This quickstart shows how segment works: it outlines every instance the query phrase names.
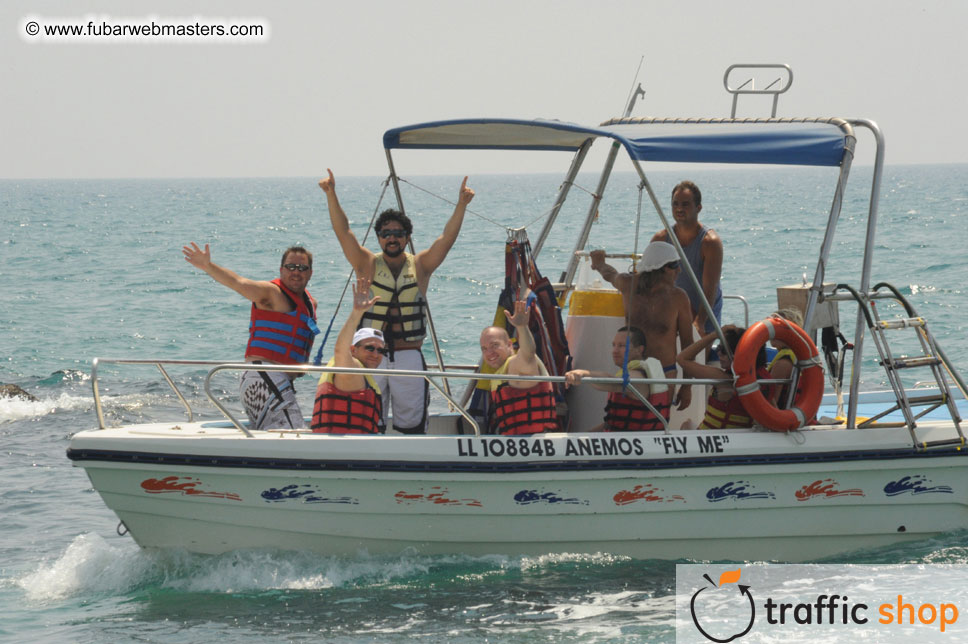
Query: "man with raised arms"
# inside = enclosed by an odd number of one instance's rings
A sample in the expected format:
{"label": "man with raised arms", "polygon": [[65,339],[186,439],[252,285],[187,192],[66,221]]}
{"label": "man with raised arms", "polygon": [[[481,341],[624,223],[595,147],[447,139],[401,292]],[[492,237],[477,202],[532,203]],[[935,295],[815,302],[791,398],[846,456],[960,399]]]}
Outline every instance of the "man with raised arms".
{"label": "man with raised arms", "polygon": [[[673,230],[702,288],[703,293],[713,309],[716,319],[720,321],[723,302],[720,282],[723,262],[723,243],[717,232],[699,222],[698,217],[702,208],[701,193],[697,185],[690,181],[682,181],[672,190],[672,213],[675,220]],[[676,280],[676,285],[685,290],[689,297],[694,323],[700,335],[712,332],[713,326],[687,273],[683,271]],[[669,242],[668,232],[664,228],[654,235],[652,242]]]}
{"label": "man with raised arms", "polygon": [[[305,288],[312,275],[312,254],[300,246],[292,246],[283,253],[279,278],[271,281],[257,281],[246,278],[212,262],[208,243],[203,250],[194,242],[183,248],[183,255],[190,264],[205,272],[219,283],[232,289],[251,301],[249,338],[244,361],[253,363],[300,364],[308,362],[314,336],[319,333],[316,323],[316,302]],[[302,374],[284,372],[246,371],[241,374],[240,393],[251,427],[255,429],[304,428],[305,423],[296,398],[292,380]]]}
{"label": "man with raised arms", "polygon": [[[509,435],[533,434],[548,431],[558,431],[557,414],[553,388],[550,382],[519,381],[513,380],[491,380],[490,433]],[[524,301],[516,301],[514,307],[514,314],[504,311],[507,320],[515,329],[519,348],[515,353],[510,337],[504,328],[491,326],[484,329],[480,337],[482,360],[497,374],[525,376],[547,375],[547,370],[537,355],[534,339],[528,327],[529,312]]]}
{"label": "man with raised arms", "polygon": [[[656,358],[661,364],[665,373],[670,377],[674,377],[676,372],[677,336],[681,347],[687,347],[693,343],[692,315],[688,296],[684,290],[676,286],[675,281],[681,270],[678,254],[672,245],[664,242],[653,242],[646,248],[638,265],[639,272],[621,273],[605,262],[605,250],[590,251],[591,267],[622,293],[629,324],[642,330],[645,336],[645,357]],[[679,410],[687,408],[691,401],[691,386],[686,385],[677,387],[673,400]]]}
{"label": "man with raised arms", "polygon": [[[318,182],[326,197],[331,223],[344,254],[358,276],[371,279],[370,295],[379,298],[372,311],[364,314],[361,325],[382,329],[389,353],[381,364],[381,369],[422,370],[427,367],[420,349],[426,333],[426,295],[431,275],[441,264],[458,237],[467,206],[474,197],[474,191],[466,186],[467,176],[462,182],[456,206],[441,235],[427,248],[414,254],[404,251],[412,233],[412,224],[404,213],[391,209],[381,213],[373,226],[382,252],[375,253],[362,246],[350,229],[348,219],[337,198],[333,173],[328,169],[328,177]],[[429,393],[427,381],[419,378],[389,378],[383,375],[376,380],[383,393],[383,408],[385,418],[389,407],[393,409],[393,429],[406,434],[421,434],[426,432]]]}

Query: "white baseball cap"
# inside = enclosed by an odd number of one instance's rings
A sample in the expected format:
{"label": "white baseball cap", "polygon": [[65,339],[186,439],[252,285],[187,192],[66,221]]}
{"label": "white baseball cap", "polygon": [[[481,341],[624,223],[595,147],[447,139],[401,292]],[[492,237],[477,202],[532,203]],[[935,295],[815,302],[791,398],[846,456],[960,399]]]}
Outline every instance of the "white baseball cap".
{"label": "white baseball cap", "polygon": [[383,342],[385,342],[384,336],[381,330],[369,327],[362,327],[355,332],[352,343],[354,346],[367,339],[371,338],[375,338]]}
{"label": "white baseball cap", "polygon": [[678,261],[680,258],[675,248],[672,244],[665,242],[652,242],[645,249],[638,267],[641,271],[652,271],[657,270],[670,263]]}

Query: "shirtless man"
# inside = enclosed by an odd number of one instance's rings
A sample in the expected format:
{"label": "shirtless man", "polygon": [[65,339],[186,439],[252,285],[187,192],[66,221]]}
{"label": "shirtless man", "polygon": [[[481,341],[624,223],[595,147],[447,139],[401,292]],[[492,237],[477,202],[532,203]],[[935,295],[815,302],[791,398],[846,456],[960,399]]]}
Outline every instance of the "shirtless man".
{"label": "shirtless man", "polygon": [[[717,320],[721,320],[722,294],[720,283],[723,260],[723,242],[714,230],[703,225],[697,218],[702,207],[700,190],[692,181],[681,181],[672,191],[672,212],[675,222],[673,229],[687,259],[702,287],[702,291],[710,304]],[[683,271],[676,280],[675,284],[686,291],[690,302],[694,324],[701,335],[712,332],[713,326],[687,273]],[[654,235],[652,242],[669,242],[668,232],[664,229]]]}
{"label": "shirtless man", "polygon": [[[257,281],[245,278],[211,261],[211,252],[207,243],[202,250],[195,242],[181,249],[187,262],[210,275],[213,279],[251,301],[249,340],[244,361],[253,363],[300,364],[308,362],[314,336],[319,333],[316,323],[316,302],[305,288],[312,275],[312,255],[304,247],[294,246],[284,251],[279,271],[279,278],[271,281]],[[255,429],[305,428],[304,421],[291,380],[303,374],[273,371],[243,371],[240,382],[240,393],[251,427]]]}
{"label": "shirtless man", "polygon": [[[429,247],[413,255],[405,251],[412,232],[412,224],[404,213],[392,209],[382,212],[375,223],[374,228],[382,253],[375,253],[362,246],[350,229],[348,219],[337,198],[333,173],[328,169],[328,177],[318,183],[325,194],[332,227],[346,257],[357,276],[371,280],[370,295],[379,299],[372,311],[363,315],[362,325],[380,329],[384,335],[389,353],[380,365],[383,369],[423,370],[427,367],[420,349],[426,333],[426,295],[431,274],[441,265],[458,236],[467,206],[474,197],[474,191],[466,186],[467,177],[462,181],[457,204],[442,233]],[[382,376],[375,379],[383,395],[384,417],[391,404],[393,409],[393,429],[401,433],[422,434],[426,432],[429,393],[427,381],[417,378],[389,378]]]}
{"label": "shirtless man", "polygon": [[[678,254],[672,245],[664,242],[653,242],[646,248],[638,265],[641,272],[621,273],[605,262],[605,250],[595,250],[590,253],[591,267],[622,293],[630,325],[639,328],[644,332],[646,340],[646,356],[658,359],[666,373],[674,375],[676,368],[676,336],[683,348],[693,343],[692,314],[688,296],[685,291],[674,284],[680,270]],[[673,400],[679,410],[687,408],[691,401],[691,387],[687,385],[678,387]]]}

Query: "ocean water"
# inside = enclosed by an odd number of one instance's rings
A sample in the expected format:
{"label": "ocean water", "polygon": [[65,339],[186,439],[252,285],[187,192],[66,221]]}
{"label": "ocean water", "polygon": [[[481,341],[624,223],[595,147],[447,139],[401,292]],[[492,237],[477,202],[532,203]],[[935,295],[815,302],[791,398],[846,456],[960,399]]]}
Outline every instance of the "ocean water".
{"label": "ocean water", "polygon": [[[325,641],[330,642],[673,642],[674,561],[632,561],[608,554],[534,557],[399,556],[331,558],[303,553],[247,550],[214,557],[178,552],[144,552],[114,530],[118,521],[64,455],[71,433],[96,426],[90,380],[92,357],[240,360],[246,336],[248,303],[184,262],[179,248],[190,241],[210,244],[215,261],[252,278],[274,278],[282,250],[303,243],[316,255],[310,290],[320,302],[321,325],[339,329],[347,309],[335,313],[349,269],[330,230],[324,203],[314,178],[291,179],[0,181],[0,322],[0,382],[19,384],[40,400],[0,400],[0,640],[50,642],[209,642],[225,638],[241,642]],[[675,182],[690,177],[704,189],[703,221],[717,229],[725,243],[724,291],[747,297],[754,321],[775,309],[775,287],[811,278],[834,185],[830,170],[713,168],[690,173],[660,172],[650,177],[664,208]],[[965,233],[968,229],[968,165],[889,167],[885,172],[872,278],[893,283],[916,305],[954,364],[968,366]],[[429,297],[447,363],[475,362],[478,330],[489,323],[503,280],[502,250],[507,228],[526,226],[535,239],[562,176],[471,176],[477,194],[459,240],[432,281]],[[107,422],[114,424],[180,417],[181,408],[153,367],[104,365],[99,374]],[[638,241],[635,237],[638,190],[633,174],[616,174],[593,226],[589,245],[621,253],[643,248],[659,225],[645,200]],[[857,285],[866,226],[870,169],[854,168],[826,279]],[[968,563],[968,532],[959,532],[901,546],[850,553],[837,560],[859,563]],[[569,258],[589,197],[576,187],[538,261],[543,272],[556,281]],[[358,235],[363,236],[380,197],[382,178],[337,178],[340,197]],[[404,197],[420,249],[438,234],[453,207],[405,183]],[[219,417],[202,390],[205,368],[183,366],[170,372],[202,418]],[[405,178],[431,193],[454,199],[460,176]],[[865,389],[883,389],[885,381],[869,351],[862,365]],[[235,381],[229,374],[213,382],[218,398],[237,410]],[[728,300],[724,319],[741,323],[742,309]],[[854,312],[841,304],[843,327],[852,332]],[[313,388],[303,384],[299,396],[308,409]],[[579,185],[591,191],[597,178],[587,175]]]}

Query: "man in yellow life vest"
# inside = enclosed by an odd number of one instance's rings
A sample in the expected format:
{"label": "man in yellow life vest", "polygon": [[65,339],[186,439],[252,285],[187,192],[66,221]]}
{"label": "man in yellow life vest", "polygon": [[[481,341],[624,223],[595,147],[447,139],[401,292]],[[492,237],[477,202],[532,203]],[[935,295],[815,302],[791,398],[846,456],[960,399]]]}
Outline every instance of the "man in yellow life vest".
{"label": "man in yellow life vest", "polygon": [[[427,367],[420,350],[426,333],[426,295],[430,277],[441,264],[458,237],[467,206],[475,196],[465,177],[460,188],[457,204],[442,233],[429,247],[414,254],[405,251],[412,235],[412,225],[405,213],[390,209],[381,213],[374,226],[381,252],[375,253],[362,246],[350,229],[349,221],[337,198],[333,173],[328,169],[328,177],[318,182],[326,197],[331,223],[345,256],[358,276],[371,279],[370,294],[379,298],[372,311],[364,314],[360,325],[380,329],[383,333],[389,353],[381,363],[383,369],[422,370]],[[426,432],[429,395],[428,384],[423,378],[375,378],[383,394],[384,419],[391,405],[393,412],[393,430],[407,434],[422,434]]]}
{"label": "man in yellow life vest", "polygon": [[[507,380],[491,380],[489,432],[507,435],[520,435],[559,430],[553,389],[550,382]],[[528,327],[529,313],[525,301],[516,301],[514,314],[504,311],[507,320],[514,327],[518,341],[518,349],[515,353],[510,337],[504,328],[492,326],[485,329],[481,334],[482,366],[489,367],[481,371],[489,373],[524,376],[548,375],[546,368],[537,356],[534,339]]]}
{"label": "man in yellow life vest", "polygon": [[[385,430],[383,425],[381,391],[372,376],[346,373],[325,373],[319,380],[313,412],[311,428],[317,433],[358,434],[378,434]],[[379,298],[369,298],[370,280],[360,277],[353,289],[353,307],[335,342],[334,356],[326,366],[351,368],[355,367],[378,368],[386,352],[382,331],[368,327],[356,328],[363,316]]]}

